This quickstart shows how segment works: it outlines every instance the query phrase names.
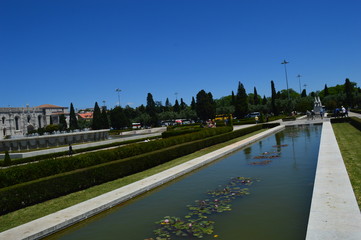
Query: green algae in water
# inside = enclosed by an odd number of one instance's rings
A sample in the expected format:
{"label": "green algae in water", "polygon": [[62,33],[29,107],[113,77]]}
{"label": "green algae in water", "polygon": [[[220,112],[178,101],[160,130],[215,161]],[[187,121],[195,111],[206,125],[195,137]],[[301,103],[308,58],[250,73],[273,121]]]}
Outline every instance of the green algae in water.
{"label": "green algae in water", "polygon": [[[207,220],[209,215],[220,213],[227,211],[231,211],[231,202],[235,199],[249,194],[248,186],[252,184],[254,180],[250,178],[240,177],[232,178],[228,184],[222,188],[207,192],[207,199],[201,200],[196,200],[194,205],[188,205],[187,207],[189,211],[187,215],[183,218],[171,216],[166,216],[162,219],[156,222],[158,229],[154,230],[155,238],[149,238],[146,240],[170,240],[173,236],[182,237],[189,237],[202,238],[206,235],[210,235],[214,233],[214,226],[215,222]],[[214,235],[214,237],[218,237],[218,235]]]}

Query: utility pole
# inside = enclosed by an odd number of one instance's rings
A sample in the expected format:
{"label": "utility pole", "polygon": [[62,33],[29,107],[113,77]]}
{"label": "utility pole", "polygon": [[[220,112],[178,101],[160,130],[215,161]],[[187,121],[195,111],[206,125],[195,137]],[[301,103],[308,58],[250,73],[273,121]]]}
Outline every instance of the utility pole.
{"label": "utility pole", "polygon": [[118,94],[118,105],[120,108],[120,93],[122,90],[118,88],[115,90]]}
{"label": "utility pole", "polygon": [[290,63],[285,60],[280,64],[283,64],[285,68],[285,73],[286,81],[287,91],[288,99],[290,99],[289,92],[288,84],[288,80],[287,71],[286,64]]}
{"label": "utility pole", "polygon": [[303,77],[299,74],[296,76],[299,80],[299,85],[300,93],[301,95],[301,85],[300,78]]}

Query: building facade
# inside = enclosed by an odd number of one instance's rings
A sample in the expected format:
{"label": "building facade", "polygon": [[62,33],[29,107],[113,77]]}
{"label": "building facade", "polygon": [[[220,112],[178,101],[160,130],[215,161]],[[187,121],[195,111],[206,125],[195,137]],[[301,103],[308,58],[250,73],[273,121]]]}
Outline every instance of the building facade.
{"label": "building facade", "polygon": [[69,115],[67,107],[62,107],[54,105],[49,104],[45,104],[35,107],[16,107],[0,108],[0,140],[8,136],[21,136],[25,135],[30,131],[45,127],[50,124],[59,124],[59,117],[62,113],[66,116]]}

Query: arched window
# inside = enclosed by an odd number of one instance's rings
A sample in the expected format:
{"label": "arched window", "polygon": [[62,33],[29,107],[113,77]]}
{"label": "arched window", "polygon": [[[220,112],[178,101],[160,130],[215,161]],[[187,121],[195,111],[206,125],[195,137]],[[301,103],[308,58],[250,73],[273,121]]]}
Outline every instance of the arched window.
{"label": "arched window", "polygon": [[27,122],[30,123],[31,117],[29,114],[27,117]]}
{"label": "arched window", "polygon": [[5,117],[2,117],[2,124],[5,124]]}
{"label": "arched window", "polygon": [[42,126],[41,121],[42,117],[40,114],[38,117],[38,123],[40,129]]}
{"label": "arched window", "polygon": [[3,131],[3,136],[6,136],[6,128],[4,128]]}
{"label": "arched window", "polygon": [[16,130],[19,130],[19,118],[17,115],[15,118],[15,126]]}

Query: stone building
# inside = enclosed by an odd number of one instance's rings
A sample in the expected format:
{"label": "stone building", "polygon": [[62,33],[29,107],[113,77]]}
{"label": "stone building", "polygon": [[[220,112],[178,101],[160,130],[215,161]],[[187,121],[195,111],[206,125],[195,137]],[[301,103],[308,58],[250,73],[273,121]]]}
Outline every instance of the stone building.
{"label": "stone building", "polygon": [[68,108],[49,104],[45,104],[35,107],[16,107],[0,108],[0,139],[10,135],[13,136],[22,136],[28,133],[29,131],[44,127],[50,124],[59,124],[59,117],[62,113],[68,118],[69,115]]}

